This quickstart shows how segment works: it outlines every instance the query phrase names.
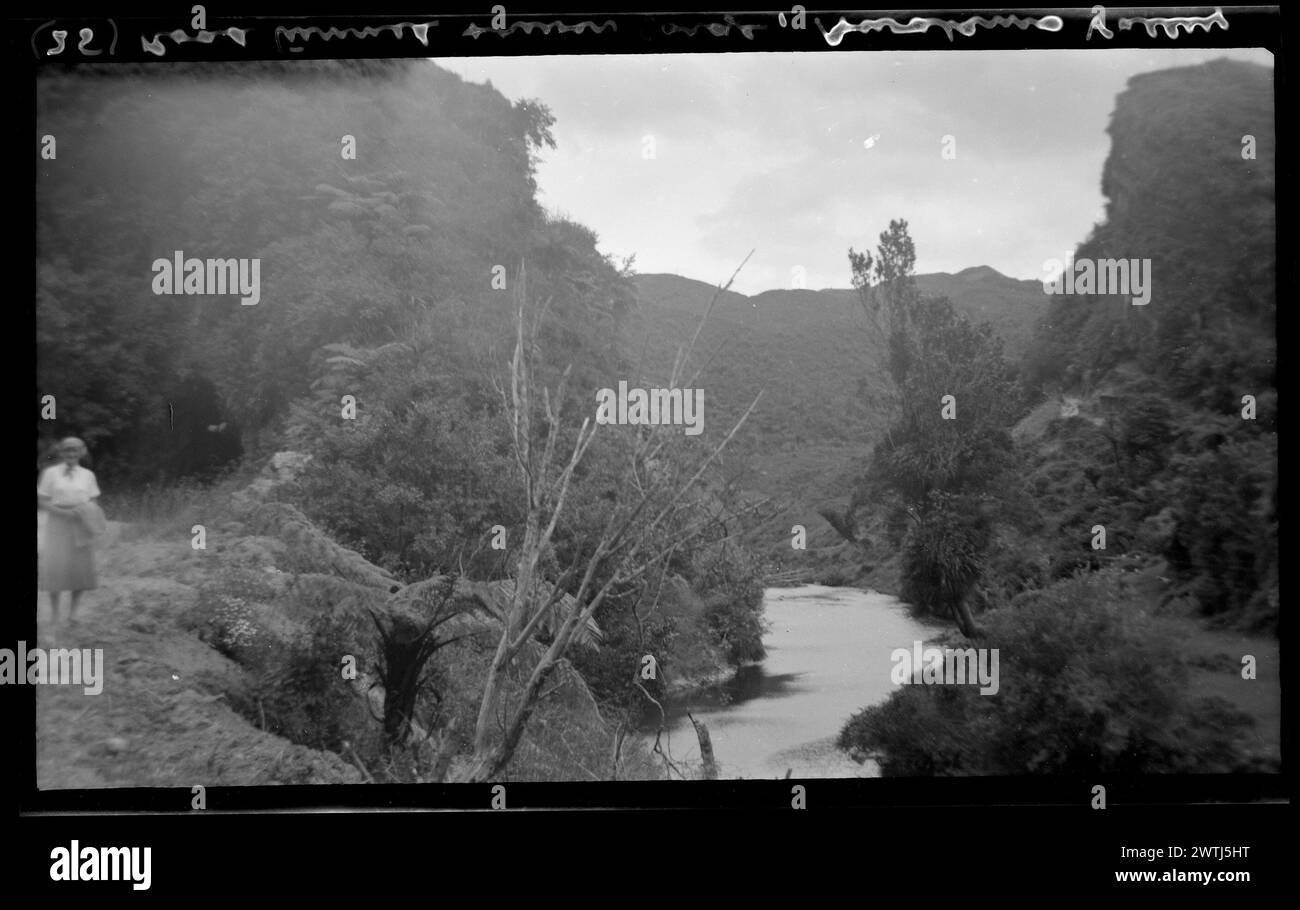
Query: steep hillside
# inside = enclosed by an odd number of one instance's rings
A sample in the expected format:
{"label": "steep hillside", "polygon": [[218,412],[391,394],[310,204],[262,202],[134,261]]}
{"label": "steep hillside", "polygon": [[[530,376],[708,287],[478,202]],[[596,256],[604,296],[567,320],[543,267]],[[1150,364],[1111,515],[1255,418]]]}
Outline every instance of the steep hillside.
{"label": "steep hillside", "polygon": [[1151,297],[1148,306],[1134,306],[1124,297],[1057,295],[1040,329],[1030,379],[1088,384],[1123,361],[1137,360],[1145,371],[1168,382],[1171,393],[1222,413],[1238,408],[1242,394],[1275,385],[1276,174],[1272,71],[1263,67],[1221,59],[1201,66],[1166,70],[1134,77],[1117,99],[1109,130],[1113,145],[1102,175],[1102,190],[1107,199],[1107,217],[1077,249],[1075,259],[1127,258],[1151,261]]}
{"label": "steep hillside", "polygon": [[[877,372],[875,345],[864,329],[856,293],[848,289],[780,289],[748,297],[731,291],[720,296],[698,341],[694,363],[701,373],[692,386],[705,388],[705,440],[719,440],[761,390],[763,398],[728,454],[737,471],[747,470],[744,487],[756,495],[774,498],[782,507],[778,523],[800,520],[821,532],[829,531],[815,511],[826,504],[842,505],[856,468],[882,427],[878,395],[884,380]],[[676,350],[688,342],[717,287],[676,275],[648,274],[636,276],[638,305],[629,319],[625,336],[627,361],[640,364],[647,384],[664,381]],[[925,296],[946,296],[972,321],[989,323],[1002,338],[1012,359],[1020,356],[1046,301],[1040,282],[1013,280],[985,266],[916,277],[918,287]]]}
{"label": "steep hillside", "polygon": [[[166,69],[113,65],[50,75],[38,87],[38,107],[44,127],[65,140],[60,158],[43,166],[37,186],[37,383],[59,400],[57,419],[37,421],[42,440],[78,434],[94,451],[100,476],[116,484],[196,474],[212,444],[208,426],[225,424],[253,455],[270,455],[293,403],[309,396],[329,369],[319,350],[330,343],[377,348],[396,339],[424,344],[424,359],[441,361],[441,387],[421,390],[447,400],[484,360],[478,348],[495,339],[510,343],[508,295],[492,283],[495,268],[512,274],[527,259],[530,289],[555,301],[545,340],[568,351],[590,341],[576,362],[579,382],[611,346],[597,337],[630,297],[585,228],[545,216],[535,198],[535,151],[550,142],[550,112],[532,101],[511,102],[491,87],[467,82],[426,60],[262,62],[245,66],[185,62]],[[180,257],[230,257],[258,263],[259,303],[246,305],[200,282],[184,295],[158,291],[150,263]],[[360,152],[349,158],[339,136],[355,139]],[[372,392],[349,379],[358,398]]]}
{"label": "steep hillside", "polygon": [[[971,472],[934,493],[909,484],[930,453],[919,447],[898,458],[893,440],[910,427],[892,428],[887,455],[865,479],[905,502],[911,519],[896,545],[904,598],[925,611],[953,610],[965,637],[1002,650],[1005,685],[996,701],[909,686],[851,719],[842,732],[842,747],[884,751],[883,775],[1276,772],[1281,771],[1276,407],[1275,182],[1272,72],[1264,67],[1219,61],[1136,76],[1118,97],[1109,132],[1113,143],[1101,179],[1108,214],[1075,251],[1073,276],[1100,274],[1099,260],[1136,260],[1152,281],[1142,289],[1091,286],[1054,297],[1022,367],[1023,386],[1040,397],[1017,421],[995,472]],[[961,600],[942,603],[943,591],[959,591],[979,623],[961,616]],[[873,500],[849,532],[870,524]]]}
{"label": "steep hillside", "polygon": [[[729,293],[718,299],[697,344],[693,366],[703,370],[695,384],[705,389],[707,433],[725,433],[724,418],[737,416],[761,390],[765,398],[752,417],[744,438],[795,446],[810,441],[848,441],[859,439],[869,417],[866,407],[853,407],[863,366],[860,353],[864,338],[847,301],[812,291],[782,291],[750,297]],[[629,358],[636,363],[643,340],[646,345],[646,375],[655,378],[664,375],[678,346],[687,343],[716,288],[676,276],[638,276],[639,310],[628,328]]]}
{"label": "steep hillside", "polygon": [[1276,252],[1275,173],[1272,72],[1262,67],[1223,60],[1134,77],[1117,99],[1110,129],[1112,148],[1102,175],[1108,217],[1078,249],[1075,260],[1107,257],[1151,258],[1151,303],[1135,307],[1126,299],[1076,295],[1054,299],[1025,370],[1028,380],[1059,382],[1061,419],[1020,428],[1030,461],[1028,474],[1042,513],[1073,542],[1073,553],[1060,552],[1060,571],[1094,558],[1080,544],[1085,526],[1106,517],[1110,550],[1137,552],[1168,560],[1174,598],[1219,621],[1269,629],[1277,619]]}
{"label": "steep hillside", "polygon": [[1012,279],[987,266],[976,266],[951,274],[942,272],[917,276],[917,287],[923,295],[948,297],[971,322],[989,324],[1003,341],[1009,359],[1017,359],[1025,353],[1030,344],[1034,325],[1043,313],[1047,301],[1040,281]]}
{"label": "steep hillside", "polygon": [[[612,748],[665,689],[761,655],[762,570],[717,524],[697,522],[698,500],[679,495],[661,507],[634,503],[639,469],[695,471],[681,438],[639,462],[633,434],[607,433],[587,447],[565,493],[535,495],[553,474],[527,440],[568,379],[550,440],[570,450],[606,376],[621,372],[621,321],[635,300],[630,277],[598,251],[593,231],[541,208],[533,173],[555,118],[540,101],[512,100],[422,60],[402,60],[91,67],[43,77],[37,95],[41,121],[65,144],[65,155],[43,161],[37,196],[37,382],[58,406],[38,422],[38,444],[72,434],[85,439],[107,496],[155,503],[187,488],[177,481],[233,467],[238,475],[263,460],[298,473],[270,502],[258,479],[250,502],[221,511],[221,480],[203,514],[178,524],[178,507],[159,509],[169,555],[190,545],[175,528],[202,525],[209,538],[192,585],[169,557],[150,572],[175,574],[187,603],[139,652],[164,663],[201,636],[242,668],[241,685],[194,690],[206,706],[217,693],[247,722],[383,780],[409,779],[417,742],[444,744],[415,774],[440,781],[447,773],[549,779],[628,774],[635,747]],[[456,602],[446,583],[511,585],[519,565],[528,565],[527,595],[506,598],[525,637],[497,663],[480,633],[433,643],[446,615],[408,610],[404,595]],[[590,528],[617,526],[622,537],[660,535],[685,546],[673,566],[615,567]],[[393,692],[382,728],[376,730],[368,704],[339,680],[337,655],[349,655]],[[644,623],[628,580],[684,592],[671,616]],[[607,600],[580,586],[606,578],[561,569],[590,558],[622,580]],[[474,703],[514,715],[513,733],[495,742]],[[657,678],[633,685],[626,670],[652,649]],[[597,612],[570,626],[548,622],[579,604]],[[101,621],[111,624],[132,607],[128,601],[105,601]],[[57,780],[62,741],[50,740],[48,772]],[[552,604],[545,584],[567,583],[586,578]],[[545,538],[525,533],[554,502]],[[516,314],[526,313],[528,340],[517,348]],[[157,781],[136,765],[116,780]],[[231,292],[226,266],[232,263],[246,300]],[[540,757],[533,747],[546,739],[565,753]],[[138,716],[129,724],[147,745],[151,728]],[[135,586],[134,574],[106,575],[121,589]],[[517,685],[535,670],[547,689]],[[329,779],[328,757],[311,779]],[[174,677],[192,682],[182,660]],[[143,749],[126,758],[153,762]]]}
{"label": "steep hillside", "polygon": [[[782,444],[860,443],[874,425],[868,381],[874,360],[869,336],[863,330],[856,293],[848,289],[799,290],[779,289],[748,297],[730,291],[719,298],[697,345],[696,358],[709,402],[717,402],[719,418],[741,411],[761,389],[765,400],[755,413],[746,438],[752,441],[780,435]],[[1017,358],[1025,351],[1033,326],[1047,302],[1040,282],[1013,280],[984,265],[953,273],[918,275],[916,284],[923,295],[948,297],[973,322],[988,322],[1002,339],[1010,357]],[[677,346],[687,343],[716,288],[706,283],[673,275],[637,275],[638,308],[626,331],[628,358],[637,363],[644,345],[643,373],[664,373]]]}

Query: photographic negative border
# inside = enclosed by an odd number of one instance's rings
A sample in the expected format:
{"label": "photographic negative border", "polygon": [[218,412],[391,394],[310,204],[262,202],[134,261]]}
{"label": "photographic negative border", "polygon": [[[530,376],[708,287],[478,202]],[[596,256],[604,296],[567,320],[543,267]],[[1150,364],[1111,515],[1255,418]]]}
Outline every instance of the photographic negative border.
{"label": "photographic negative border", "polygon": [[[362,17],[322,13],[230,19],[214,5],[207,30],[195,34],[187,22],[189,5],[149,13],[29,15],[8,21],[12,172],[36,183],[30,137],[37,135],[33,84],[41,68],[113,62],[166,65],[170,62],[636,53],[754,53],[770,51],[833,53],[891,50],[1086,49],[1193,47],[1264,47],[1279,55],[1282,19],[1276,8],[1110,8],[1100,26],[1093,11],[1038,8],[977,11],[807,12],[806,29],[793,28],[791,10],[677,13],[542,12],[506,2],[510,25],[503,31],[492,30],[490,4],[432,13],[408,9]],[[981,807],[997,805],[1086,808],[1093,785],[1105,785],[1111,806],[1172,806],[1207,803],[1254,803],[1288,801],[1291,792],[1283,775],[1200,776],[1172,775],[1114,779],[1013,778],[810,780],[684,782],[508,783],[508,809],[705,808],[789,810],[793,786],[805,786],[808,806],[900,808]],[[207,792],[208,812],[291,811],[328,807],[362,810],[402,806],[413,810],[488,809],[493,800],[493,785],[387,785],[214,787]],[[17,794],[20,813],[188,813],[191,791],[138,788],[42,791],[35,787],[34,690],[15,686],[2,696],[11,709],[8,729],[17,732]],[[11,272],[24,276],[19,287],[24,299],[34,299],[34,201],[26,196],[12,210]],[[26,610],[6,610],[7,642],[35,639],[35,618]],[[1275,110],[1286,93],[1284,60],[1277,60]],[[1279,233],[1287,216],[1279,196]],[[1289,749],[1289,724],[1284,723],[1284,752]]]}

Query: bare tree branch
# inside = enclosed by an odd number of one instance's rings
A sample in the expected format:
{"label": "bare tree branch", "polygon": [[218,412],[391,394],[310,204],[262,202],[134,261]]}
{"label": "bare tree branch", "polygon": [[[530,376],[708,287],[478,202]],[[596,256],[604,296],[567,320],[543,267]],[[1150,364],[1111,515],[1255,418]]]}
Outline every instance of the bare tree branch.
{"label": "bare tree branch", "polygon": [[[541,562],[558,528],[575,473],[592,444],[598,425],[586,417],[578,428],[567,461],[556,470],[555,458],[563,428],[560,418],[570,370],[565,369],[552,396],[548,388],[541,391],[540,412],[548,427],[539,453],[533,443],[534,378],[533,363],[538,350],[537,335],[545,305],[527,319],[525,270],[522,265],[516,283],[516,346],[510,363],[509,396],[502,391],[516,463],[522,475],[526,511],[511,597],[502,618],[502,630],[484,682],[473,742],[473,755],[462,779],[485,782],[500,772],[511,759],[538,704],[564,684],[543,688],[577,637],[611,594],[663,564],[676,549],[708,527],[713,519],[692,524],[665,543],[658,533],[688,510],[684,500],[758,405],[760,393],[717,445],[713,446],[684,481],[677,480],[665,502],[658,501],[670,483],[669,471],[660,470],[642,484],[637,473],[668,441],[662,424],[639,436],[633,448],[631,483],[624,483],[590,551],[572,564],[544,595]],[[520,665],[524,649],[553,611],[563,615],[546,648],[530,669]],[[730,287],[749,255],[727,282],[716,290],[689,344],[675,358],[670,385],[674,388],[718,297]],[[527,676],[520,691],[508,697],[502,681],[516,675]],[[565,590],[577,580],[570,602]],[[500,734],[494,735],[494,717]]]}

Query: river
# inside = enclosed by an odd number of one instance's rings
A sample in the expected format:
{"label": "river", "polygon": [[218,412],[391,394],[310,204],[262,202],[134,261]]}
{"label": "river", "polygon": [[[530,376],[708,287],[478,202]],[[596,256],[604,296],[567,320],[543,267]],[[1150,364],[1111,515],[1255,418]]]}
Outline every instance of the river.
{"label": "river", "polygon": [[782,778],[789,769],[793,778],[875,777],[880,773],[874,760],[859,764],[834,745],[841,727],[858,709],[884,701],[896,686],[890,679],[892,650],[933,640],[944,627],[916,620],[898,598],[862,589],[813,586],[766,589],[764,614],[770,628],[763,641],[768,655],[762,663],[739,669],[729,681],[707,690],[692,693],[666,705],[668,722],[664,737],[674,761],[700,762],[699,746],[686,712],[708,725],[720,778]]}

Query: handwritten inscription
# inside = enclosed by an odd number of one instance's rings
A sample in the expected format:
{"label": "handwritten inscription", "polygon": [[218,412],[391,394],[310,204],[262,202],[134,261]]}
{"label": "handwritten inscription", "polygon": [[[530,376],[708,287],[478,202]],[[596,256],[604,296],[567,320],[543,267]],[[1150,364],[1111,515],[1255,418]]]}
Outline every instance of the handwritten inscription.
{"label": "handwritten inscription", "polygon": [[1119,19],[1118,26],[1119,30],[1128,30],[1135,25],[1143,25],[1149,37],[1157,37],[1157,28],[1162,28],[1168,38],[1177,38],[1183,28],[1188,34],[1198,28],[1208,32],[1217,24],[1226,30],[1230,27],[1221,9],[1217,7],[1212,15],[1197,17],[1128,17]]}
{"label": "handwritten inscription", "polygon": [[193,37],[181,29],[176,29],[169,33],[156,33],[151,40],[141,36],[142,49],[158,56],[163,56],[167,53],[165,46],[160,39],[165,35],[178,45],[183,43],[194,42],[205,44],[212,44],[218,36],[224,35],[241,46],[246,46],[246,34],[252,29],[230,28],[215,31],[199,30]]}
{"label": "handwritten inscription", "polygon": [[589,20],[570,25],[557,20],[548,23],[537,21],[518,21],[504,29],[484,28],[471,23],[461,35],[477,39],[483,33],[495,34],[504,37],[519,29],[529,36],[534,28],[538,29],[548,36],[553,28],[560,33],[574,32],[581,35],[588,28],[598,34],[607,28],[617,32],[617,24],[611,19],[601,25]]}
{"label": "handwritten inscription", "polygon": [[281,38],[286,38],[290,43],[289,51],[301,52],[304,48],[293,46],[292,42],[318,37],[325,41],[349,37],[361,39],[374,37],[387,32],[399,39],[403,37],[404,30],[409,27],[418,41],[424,46],[428,47],[428,29],[438,25],[437,19],[423,23],[400,22],[379,26],[367,26],[360,29],[352,28],[337,28],[321,29],[315,26],[299,27],[277,26],[274,33],[277,50],[281,50]]}
{"label": "handwritten inscription", "polygon": [[954,30],[967,37],[973,36],[979,28],[997,28],[1011,26],[1024,30],[1031,27],[1050,32],[1060,31],[1063,27],[1063,19],[1054,15],[1039,17],[999,16],[994,17],[974,16],[961,21],[928,17],[915,17],[904,23],[889,17],[863,20],[854,26],[841,16],[837,24],[828,31],[823,28],[819,19],[815,20],[827,44],[833,47],[838,46],[848,32],[870,33],[886,29],[895,34],[923,33],[934,27],[941,28],[951,42]]}
{"label": "handwritten inscription", "polygon": [[[67,49],[68,29],[51,29],[50,36],[54,44],[45,48],[43,52],[37,45],[38,39],[44,31],[57,24],[58,20],[50,20],[37,28],[32,34],[31,45],[33,52],[38,60],[44,57],[60,56]],[[76,48],[83,56],[92,57],[105,53],[102,47],[91,47],[96,43],[102,43],[102,39],[97,41],[94,29],[84,26],[77,31],[78,41]],[[100,31],[111,34],[107,50],[108,55],[114,55],[118,34],[116,23],[111,19],[101,20],[106,23],[108,28]]]}
{"label": "handwritten inscription", "polygon": [[767,28],[767,26],[759,25],[741,25],[730,15],[725,15],[723,23],[711,23],[685,27],[672,23],[665,25],[662,30],[665,35],[670,35],[680,32],[686,33],[689,37],[693,37],[700,28],[705,28],[714,36],[721,37],[729,34],[732,27],[738,28],[746,39],[752,40],[754,31]]}

